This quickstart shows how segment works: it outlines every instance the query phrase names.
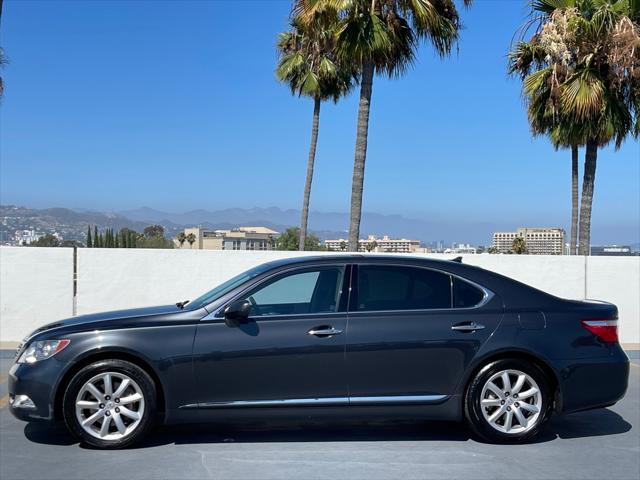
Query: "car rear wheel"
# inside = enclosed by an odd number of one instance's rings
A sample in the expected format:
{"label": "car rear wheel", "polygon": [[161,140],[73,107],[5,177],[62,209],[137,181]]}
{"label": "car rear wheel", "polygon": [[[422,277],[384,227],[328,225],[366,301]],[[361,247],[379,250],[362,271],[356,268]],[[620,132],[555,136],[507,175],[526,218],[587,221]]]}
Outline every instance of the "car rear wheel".
{"label": "car rear wheel", "polygon": [[539,433],[544,424],[550,418],[553,397],[549,381],[543,371],[532,363],[517,359],[504,359],[490,363],[480,370],[472,380],[467,390],[465,398],[465,414],[470,425],[476,434],[485,440],[496,443],[519,443],[529,440]]}
{"label": "car rear wheel", "polygon": [[129,362],[114,359],[100,361],[86,366],[73,377],[66,390],[63,401],[64,420],[70,431],[84,442],[97,448],[122,448],[130,445],[141,439],[153,424],[156,408],[156,392],[154,382],[144,370]]}

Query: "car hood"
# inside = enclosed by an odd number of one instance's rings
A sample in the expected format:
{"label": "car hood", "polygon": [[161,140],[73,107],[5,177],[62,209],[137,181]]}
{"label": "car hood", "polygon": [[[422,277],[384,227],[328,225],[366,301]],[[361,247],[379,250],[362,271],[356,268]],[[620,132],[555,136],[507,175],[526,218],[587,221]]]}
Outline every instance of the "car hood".
{"label": "car hood", "polygon": [[142,324],[161,317],[175,318],[175,315],[187,312],[174,305],[168,305],[151,307],[120,310],[89,314],[72,317],[47,324],[33,332],[29,337],[30,338],[41,333],[47,332],[51,330],[76,331],[81,331],[93,329],[115,328]]}

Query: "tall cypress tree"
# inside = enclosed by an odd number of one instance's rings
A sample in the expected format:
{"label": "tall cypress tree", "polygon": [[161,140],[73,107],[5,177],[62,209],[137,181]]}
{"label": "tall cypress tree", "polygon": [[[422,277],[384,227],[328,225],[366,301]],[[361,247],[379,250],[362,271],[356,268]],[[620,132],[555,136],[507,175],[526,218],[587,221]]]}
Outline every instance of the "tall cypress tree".
{"label": "tall cypress tree", "polygon": [[90,225],[88,225],[87,230],[87,239],[86,244],[87,248],[92,248],[92,236],[91,229]]}
{"label": "tall cypress tree", "polygon": [[116,234],[114,234],[114,248],[119,248],[119,236],[116,232]]}
{"label": "tall cypress tree", "polygon": [[94,243],[93,246],[96,247],[100,247],[99,240],[99,238],[97,226],[96,224],[94,227],[94,234],[93,239]]}

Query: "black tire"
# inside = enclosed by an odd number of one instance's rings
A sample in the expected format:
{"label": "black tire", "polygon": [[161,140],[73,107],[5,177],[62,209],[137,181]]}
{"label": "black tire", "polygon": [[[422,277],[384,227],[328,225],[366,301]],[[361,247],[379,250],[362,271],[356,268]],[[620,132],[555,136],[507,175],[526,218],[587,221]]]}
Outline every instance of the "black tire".
{"label": "black tire", "polygon": [[[466,420],[473,431],[480,439],[491,443],[513,444],[526,442],[537,436],[551,416],[554,397],[550,382],[545,373],[533,363],[518,359],[502,359],[490,363],[483,367],[471,380],[466,391],[464,402]],[[487,381],[496,374],[506,370],[517,370],[530,376],[537,384],[541,393],[542,406],[536,422],[530,429],[520,433],[504,433],[491,426],[483,414],[481,403],[482,391]]]}
{"label": "black tire", "polygon": [[[126,361],[114,359],[108,359],[95,362],[86,366],[73,377],[67,387],[63,399],[63,414],[65,423],[70,432],[84,443],[91,446],[103,449],[116,449],[128,447],[141,440],[147,434],[154,424],[157,406],[157,394],[154,382],[146,372],[135,364]],[[89,380],[99,374],[109,372],[123,374],[133,380],[139,387],[144,398],[144,410],[138,425],[128,434],[121,439],[107,440],[97,438],[84,430],[76,415],[76,399],[80,390]]]}

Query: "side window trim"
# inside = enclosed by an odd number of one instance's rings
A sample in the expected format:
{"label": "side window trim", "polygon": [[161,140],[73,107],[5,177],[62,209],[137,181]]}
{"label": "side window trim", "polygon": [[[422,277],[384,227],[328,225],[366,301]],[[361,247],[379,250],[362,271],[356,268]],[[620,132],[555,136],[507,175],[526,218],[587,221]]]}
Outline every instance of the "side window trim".
{"label": "side window trim", "polygon": [[[310,270],[315,268],[319,269],[328,268],[343,268],[343,286],[351,265],[347,263],[320,263],[316,264],[302,265],[275,271],[252,284],[240,291],[213,312],[201,320],[221,320],[223,317],[223,312],[227,306],[240,299],[249,292],[257,288],[278,276],[286,274],[290,275]],[[347,313],[346,304],[342,299],[345,294],[343,289],[340,294],[339,309],[337,312],[281,314],[270,316],[251,316],[248,318],[259,318],[263,320],[267,320],[273,318],[292,317],[311,316],[344,315]],[[343,311],[341,308],[344,302],[345,308]]]}
{"label": "side window trim", "polygon": [[[348,309],[348,314],[366,314],[388,312],[410,313],[415,312],[459,311],[479,309],[487,304],[496,295],[493,291],[471,280],[447,271],[427,266],[392,263],[357,263],[352,265],[351,282],[351,291]],[[423,269],[432,271],[447,275],[450,277],[451,304],[450,308],[405,309],[373,310],[361,311],[357,310],[356,306],[358,301],[358,288],[359,266],[371,265],[389,267],[405,267]],[[474,306],[456,308],[454,302],[454,278],[463,281],[469,284],[483,292],[483,299]]]}

